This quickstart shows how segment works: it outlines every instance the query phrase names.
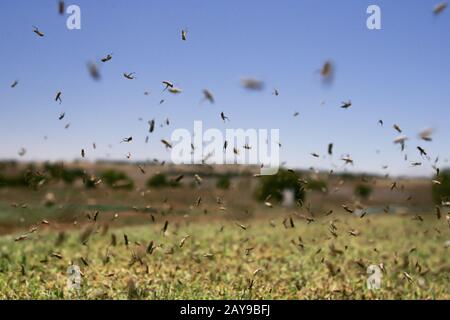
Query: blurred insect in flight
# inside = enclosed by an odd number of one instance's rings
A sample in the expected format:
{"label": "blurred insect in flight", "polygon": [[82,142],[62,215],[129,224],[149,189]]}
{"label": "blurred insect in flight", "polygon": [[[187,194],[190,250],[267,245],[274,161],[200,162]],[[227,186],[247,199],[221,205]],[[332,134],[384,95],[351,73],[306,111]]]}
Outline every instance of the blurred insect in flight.
{"label": "blurred insect in flight", "polygon": [[187,34],[188,30],[186,29],[182,29],[181,32],[181,37],[183,41],[186,41],[187,39]]}
{"label": "blurred insect in flight", "polygon": [[342,102],[342,105],[339,107],[346,109],[350,107],[351,105],[352,107],[352,103],[351,100],[346,101]]}
{"label": "blurred insect in flight", "polygon": [[221,117],[224,122],[227,120],[230,121],[228,117],[226,116],[225,116],[224,112],[221,112]]}
{"label": "blurred insect in flight", "polygon": [[55,101],[59,101],[60,105],[62,103],[62,99],[61,98],[62,92],[60,91],[58,91],[55,98]]}
{"label": "blurred insect in flight", "polygon": [[90,76],[95,80],[99,80],[100,78],[100,74],[96,65],[92,63],[88,63],[87,65]]}
{"label": "blurred insect in flight", "polygon": [[135,72],[130,72],[132,73],[123,73],[123,76],[127,79],[131,80],[135,79]]}
{"label": "blurred insect in flight", "polygon": [[320,74],[322,78],[322,81],[326,83],[331,83],[333,79],[334,75],[334,67],[331,61],[326,61],[320,70]]}
{"label": "blurred insect in flight", "polygon": [[100,60],[104,63],[111,60],[112,58],[112,54],[113,53],[109,54],[105,57]]}
{"label": "blurred insect in flight", "polygon": [[133,139],[131,136],[130,137],[124,138],[122,139],[121,143],[125,142],[128,143],[132,141]]}
{"label": "blurred insect in flight", "polygon": [[59,1],[58,6],[58,11],[60,15],[64,15],[65,9],[65,5],[64,1]]}
{"label": "blurred insect in flight", "polygon": [[203,91],[204,96],[204,100],[208,100],[209,102],[213,104],[215,100],[214,101],[214,97],[213,95],[209,90],[205,89]]}
{"label": "blurred insect in flight", "polygon": [[247,89],[252,90],[259,91],[263,90],[264,86],[264,83],[260,80],[252,78],[243,78],[245,79],[241,79],[241,83],[244,88]]}
{"label": "blurred insect in flight", "polygon": [[168,148],[172,148],[172,146],[169,142],[164,139],[161,139],[161,142],[165,145],[166,149]]}
{"label": "blurred insect in flight", "polygon": [[174,84],[168,81],[163,81],[161,82],[165,85],[165,89],[164,87],[163,92],[169,88],[173,88],[174,85],[172,85]]}
{"label": "blurred insect in flight", "polygon": [[436,5],[433,10],[433,14],[436,16],[440,14],[446,9],[448,5],[446,1],[442,2]]}
{"label": "blurred insect in flight", "polygon": [[153,119],[149,121],[148,120],[149,127],[149,131],[151,134],[154,130],[155,124],[155,120]]}
{"label": "blurred insect in flight", "polygon": [[21,148],[18,153],[18,155],[22,157],[23,156],[26,154],[26,149],[25,148]]}
{"label": "blurred insect in flight", "polygon": [[181,93],[183,91],[179,88],[175,87],[170,87],[168,90],[170,93],[177,94]]}
{"label": "blurred insect in flight", "polygon": [[40,31],[37,27],[33,26],[33,32],[39,36],[42,37],[44,36],[44,33]]}

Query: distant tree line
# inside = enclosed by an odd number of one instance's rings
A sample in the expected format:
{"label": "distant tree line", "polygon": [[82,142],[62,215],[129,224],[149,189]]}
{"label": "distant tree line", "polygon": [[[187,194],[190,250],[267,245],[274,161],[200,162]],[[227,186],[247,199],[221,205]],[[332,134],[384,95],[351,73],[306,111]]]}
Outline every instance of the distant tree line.
{"label": "distant tree line", "polygon": [[[128,190],[132,190],[135,185],[134,181],[125,172],[115,169],[107,169],[93,175],[80,168],[75,167],[67,168],[61,163],[46,163],[41,167],[37,168],[35,165],[31,164],[22,169],[18,168],[17,163],[13,162],[0,162],[0,188],[5,187],[27,187],[36,188],[45,183],[56,183],[61,182],[70,187],[79,180],[87,188],[92,189],[101,184],[105,185],[111,188]],[[174,188],[182,186],[182,182],[170,177],[175,176],[167,173],[156,173],[147,179],[146,186],[150,188]],[[201,176],[204,178],[217,178],[216,187],[227,190],[230,186],[230,180],[234,175],[227,173]],[[188,172],[186,175],[191,176]]]}
{"label": "distant tree line", "polygon": [[[87,188],[95,188],[100,184],[117,189],[132,190],[136,184],[125,172],[115,169],[107,169],[93,175],[88,174],[85,170],[75,167],[66,168],[62,163],[46,163],[41,167],[30,164],[20,169],[16,161],[2,161],[0,165],[0,187],[27,187],[36,188],[47,183],[62,182],[69,187],[79,180]],[[255,193],[257,199],[263,200],[269,197],[273,200],[282,201],[284,190],[292,190],[296,200],[304,201],[306,191],[316,191],[328,193],[327,183],[319,179],[302,179],[299,171],[281,169],[276,175],[260,177]],[[432,187],[433,199],[438,204],[450,201],[450,168],[441,171],[439,175],[434,178],[436,182]],[[174,172],[157,173],[148,178],[146,182],[147,188],[174,188],[182,186],[182,179],[172,178],[180,172]],[[217,172],[201,173],[203,179],[215,179],[215,186],[220,189],[229,189],[233,178],[250,176],[247,171],[240,172],[227,172],[221,173]],[[355,186],[354,192],[357,197],[367,201],[373,191],[373,187],[366,183],[360,183]],[[355,179],[355,175],[342,174],[340,178]],[[182,176],[193,176],[192,172],[186,172]]]}

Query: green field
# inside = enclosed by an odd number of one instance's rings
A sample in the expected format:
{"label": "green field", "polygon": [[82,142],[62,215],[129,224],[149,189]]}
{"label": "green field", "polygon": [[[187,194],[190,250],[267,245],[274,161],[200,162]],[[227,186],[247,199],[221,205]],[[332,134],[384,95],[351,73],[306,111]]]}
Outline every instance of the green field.
{"label": "green field", "polygon": [[[391,215],[367,216],[363,218],[346,215],[323,216],[310,223],[292,214],[292,223],[287,216],[274,212],[271,216],[238,222],[232,219],[212,218],[195,222],[188,218],[169,219],[166,232],[162,232],[166,218],[158,215],[155,222],[133,227],[105,227],[109,220],[102,216],[95,222],[60,231],[43,224],[23,240],[15,241],[24,231],[0,237],[0,299],[239,299],[449,299],[450,260],[446,243],[449,239],[449,227],[444,216],[439,220],[433,214],[423,214],[423,221],[410,215],[397,216]],[[367,266],[383,264],[383,270],[380,290],[367,290]],[[80,290],[67,289],[67,268],[72,263],[78,265],[82,272],[82,281]],[[129,239],[125,245],[124,235]],[[111,242],[115,235],[116,243]]]}

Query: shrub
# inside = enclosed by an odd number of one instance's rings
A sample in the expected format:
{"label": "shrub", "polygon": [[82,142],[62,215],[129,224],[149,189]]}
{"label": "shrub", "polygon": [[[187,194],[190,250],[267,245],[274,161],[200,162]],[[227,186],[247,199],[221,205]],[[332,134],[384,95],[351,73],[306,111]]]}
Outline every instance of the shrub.
{"label": "shrub", "polygon": [[360,184],[355,187],[355,195],[363,199],[368,199],[370,196],[373,190],[371,186],[364,184]]}
{"label": "shrub", "polygon": [[150,178],[149,178],[147,182],[147,186],[151,188],[158,188],[173,187],[177,187],[181,184],[179,182],[172,180],[169,181],[164,173],[157,173]]}
{"label": "shrub", "polygon": [[48,163],[48,162],[44,164],[44,170],[49,174],[52,179],[59,180],[61,176],[61,172],[65,169],[64,168],[62,163],[54,163],[56,164]]}
{"label": "shrub", "polygon": [[29,185],[27,179],[25,178],[25,174],[22,173],[15,176],[5,176],[0,174],[0,188],[3,187],[25,187]]}
{"label": "shrub", "polygon": [[444,200],[445,202],[450,201],[450,168],[442,171],[439,176],[435,177],[435,180],[439,181],[442,183],[440,185],[436,184],[433,184],[432,190],[434,202],[440,205]]}
{"label": "shrub", "polygon": [[346,180],[353,181],[357,179],[357,175],[353,173],[348,172],[345,172],[341,173],[335,175],[338,176],[342,178],[344,180]]}
{"label": "shrub", "polygon": [[265,200],[270,194],[272,199],[279,201],[283,200],[283,190],[288,189],[293,190],[295,199],[298,201],[303,201],[305,196],[304,189],[301,188],[299,182],[299,176],[296,172],[292,172],[284,170],[280,170],[277,174],[273,175],[263,176],[261,178],[260,184],[256,191],[256,197],[260,200]]}
{"label": "shrub", "polygon": [[83,172],[83,178],[82,176],[83,183],[87,189],[92,189],[96,188],[96,180],[95,176],[86,174],[87,173]]}
{"label": "shrub", "polygon": [[78,178],[82,178],[84,174],[82,169],[66,169],[61,172],[61,178],[64,182],[65,184],[70,185],[74,183]]}
{"label": "shrub", "polygon": [[325,181],[319,180],[309,180],[307,185],[306,186],[308,190],[324,192],[324,193],[327,192],[327,185]]}
{"label": "shrub", "polygon": [[78,178],[82,178],[84,174],[83,170],[75,168],[73,169],[66,169],[62,163],[50,164],[52,163],[46,163],[44,166],[45,171],[49,174],[51,178],[57,181],[63,180],[65,184],[70,185],[74,183]]}
{"label": "shrub", "polygon": [[224,175],[220,177],[219,177],[216,183],[216,187],[220,189],[229,189],[230,185],[230,177],[228,175]]}
{"label": "shrub", "polygon": [[159,173],[158,173],[149,178],[149,179],[147,183],[147,186],[150,187],[158,188],[165,187],[168,185],[167,179],[165,174]]}
{"label": "shrub", "polygon": [[[36,189],[46,180],[48,180],[48,178],[43,174],[38,171],[34,170],[34,166],[30,166],[29,169],[26,170],[24,175],[23,178],[27,186],[31,188]],[[19,177],[17,181],[18,183],[22,183],[23,180]]]}
{"label": "shrub", "polygon": [[131,178],[130,178],[123,172],[116,170],[112,169],[104,171],[101,175],[101,178],[104,183],[110,187],[114,188],[131,189],[134,187],[134,184]]}

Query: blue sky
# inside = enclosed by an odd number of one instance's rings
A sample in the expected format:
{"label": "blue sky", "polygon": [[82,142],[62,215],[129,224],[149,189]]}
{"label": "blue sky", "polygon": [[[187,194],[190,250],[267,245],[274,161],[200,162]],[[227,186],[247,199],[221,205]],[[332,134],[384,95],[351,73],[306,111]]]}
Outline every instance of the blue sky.
{"label": "blue sky", "polygon": [[[169,155],[159,140],[169,137],[174,128],[193,128],[193,120],[204,120],[204,127],[225,128],[280,128],[281,157],[290,167],[331,169],[329,158],[312,158],[311,153],[326,154],[328,142],[334,143],[334,162],[341,168],[340,155],[350,154],[356,163],[350,170],[401,175],[425,175],[433,173],[427,160],[420,158],[415,146],[422,145],[433,158],[439,156],[442,167],[450,154],[449,144],[450,58],[450,12],[446,11],[436,18],[431,11],[438,1],[430,0],[365,1],[361,0],[343,1],[255,1],[180,1],[66,1],[66,5],[77,4],[81,9],[81,30],[67,30],[66,17],[57,14],[57,0],[28,1],[2,0],[0,4],[0,62],[0,133],[2,137],[0,158],[18,158],[18,150],[24,146],[28,151],[23,160],[68,160],[79,158],[81,149],[85,148],[88,161],[101,158],[122,159],[130,151],[134,159],[167,159]],[[410,167],[392,141],[397,135],[392,126],[397,123],[410,138],[406,148],[410,161],[423,161],[423,167]],[[336,64],[335,82],[330,86],[322,85],[317,71],[328,58]],[[368,30],[366,9],[372,3],[381,7],[382,30]],[[112,51],[114,59],[100,66],[101,81],[92,81],[87,71],[86,62],[97,61]],[[265,81],[265,91],[249,92],[240,87],[240,77],[251,76]],[[158,124],[169,118],[170,126],[162,128],[158,125],[148,144],[144,143],[148,128],[147,121],[154,118]],[[162,80],[171,80],[184,91],[176,96],[163,91]],[[419,141],[416,134],[427,126],[435,129],[432,142]],[[215,94],[216,104],[200,103],[205,87]],[[339,108],[341,101],[352,99],[353,106],[346,110]],[[32,26],[38,26],[46,35],[41,39],[32,32]],[[124,78],[122,72],[136,72],[136,80],[130,81]],[[62,105],[53,101],[56,91],[62,91]],[[180,34],[182,28],[188,28],[188,41],[182,41]],[[122,138],[134,136],[131,144],[119,144]],[[220,118],[222,111],[232,120],[224,124]],[[9,88],[14,79],[20,82],[14,89]],[[61,122],[57,118],[62,111],[67,115]],[[279,89],[279,97],[272,94],[273,88]],[[378,119],[384,120],[384,127],[379,126]],[[92,151],[92,141],[99,147]]]}

